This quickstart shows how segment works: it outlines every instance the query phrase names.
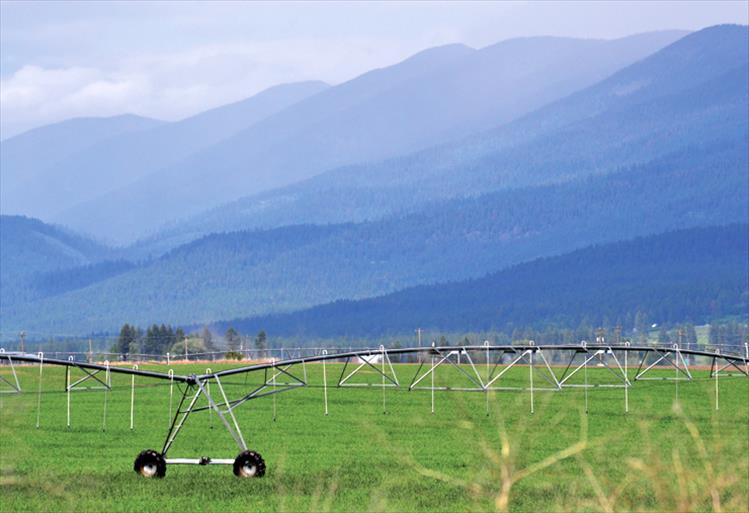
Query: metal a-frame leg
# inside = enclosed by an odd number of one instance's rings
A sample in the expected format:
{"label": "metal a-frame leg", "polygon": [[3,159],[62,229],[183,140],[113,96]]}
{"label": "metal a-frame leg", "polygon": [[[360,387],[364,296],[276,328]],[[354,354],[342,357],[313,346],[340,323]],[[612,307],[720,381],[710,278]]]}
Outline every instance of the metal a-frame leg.
{"label": "metal a-frame leg", "polygon": [[[485,387],[472,360],[468,354],[463,348],[455,348],[459,351],[463,351],[467,356],[469,362],[476,374],[478,381],[456,363],[450,360],[451,355],[455,351],[450,351],[447,355],[436,349],[432,349],[433,354],[441,357],[430,364],[429,369],[420,376],[418,374],[424,366],[423,362],[419,367],[416,374],[409,386],[409,390],[422,389],[469,391],[484,391]],[[450,387],[446,386],[438,387],[418,387],[417,385],[423,380],[435,372],[437,368],[445,364],[452,365],[472,383],[475,387]]]}
{"label": "metal a-frame leg", "polygon": [[[585,387],[589,388],[602,387],[630,387],[631,384],[624,370],[614,352],[613,348],[609,347],[605,349],[595,349],[592,353],[589,348],[584,347],[575,351],[562,376],[559,381],[561,387],[568,388],[580,388]],[[567,384],[567,381],[571,378],[578,372],[586,367],[586,366],[595,359],[618,379],[623,383],[620,384]],[[584,361],[568,373],[568,371],[578,354],[584,353]],[[617,370],[613,369],[605,359],[606,354],[610,354],[616,365]]]}
{"label": "metal a-frame leg", "polygon": [[[376,386],[380,387],[384,386],[389,387],[399,387],[400,385],[396,374],[389,357],[388,353],[383,351],[381,356],[388,365],[392,376],[389,375],[381,369],[374,365],[366,359],[362,357],[362,363],[359,365],[347,375],[344,376],[345,372],[351,358],[347,358],[337,385],[339,387],[355,387]],[[349,380],[362,369],[365,367],[366,366],[372,369],[389,382],[383,385],[381,384],[359,383],[348,383]]]}
{"label": "metal a-frame leg", "polygon": [[712,379],[715,375],[715,373],[728,377],[733,375],[731,373],[719,374],[730,367],[734,367],[741,375],[749,377],[749,368],[742,368],[733,361],[726,359],[726,362],[723,366],[719,367],[716,358],[713,358],[714,365],[711,365],[710,376]]}
{"label": "metal a-frame leg", "polygon": [[[637,373],[634,378],[635,381],[642,380],[685,380],[692,381],[692,376],[686,362],[678,348],[674,350],[667,350],[665,351],[655,348],[651,351],[661,356],[656,361],[652,363],[643,370],[640,370],[651,352],[646,352],[641,361]],[[644,377],[646,373],[655,367],[660,361],[665,361],[677,370],[677,371],[685,376],[681,378],[677,377]],[[676,363],[670,357],[671,353],[675,353]],[[678,364],[681,360],[681,365]]]}
{"label": "metal a-frame leg", "polygon": [[[218,378],[214,378],[221,395],[220,401],[215,400],[206,387],[208,380],[204,381],[197,380],[194,384],[188,386],[184,391],[163,447],[161,454],[167,464],[195,464],[199,465],[218,464],[233,465],[236,459],[220,459],[204,457],[198,458],[166,458],[167,454],[190,414],[206,408],[194,408],[201,395],[205,397],[209,405],[208,408],[214,411],[226,428],[228,432],[237,444],[241,451],[247,451],[247,446],[238,423],[228,400],[222,384]],[[189,402],[186,408],[182,408],[189,397]]]}
{"label": "metal a-frame leg", "polygon": [[537,391],[557,391],[561,390],[561,385],[555,374],[552,370],[544,353],[541,349],[527,349],[521,353],[497,374],[488,381],[485,386],[485,390],[510,390],[523,391],[529,389],[525,387],[500,387],[492,386],[497,382],[512,368],[526,359],[531,368],[531,373],[535,367],[532,363],[532,354],[537,354],[541,359],[544,364],[545,373],[540,373],[541,377],[551,385],[551,387],[531,387]]}
{"label": "metal a-frame leg", "polygon": [[7,355],[6,359],[8,360],[11,370],[13,378],[13,382],[0,375],[0,381],[7,384],[10,388],[10,390],[0,390],[0,393],[5,394],[17,394],[22,392],[21,387],[13,361],[11,357]]}

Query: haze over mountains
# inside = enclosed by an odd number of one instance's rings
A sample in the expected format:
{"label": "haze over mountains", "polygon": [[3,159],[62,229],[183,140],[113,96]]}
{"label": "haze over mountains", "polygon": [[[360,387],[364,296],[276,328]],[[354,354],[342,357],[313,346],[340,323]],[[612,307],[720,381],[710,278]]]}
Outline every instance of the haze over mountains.
{"label": "haze over mountains", "polygon": [[[180,160],[231,135],[252,124],[326,88],[323,82],[303,82],[273,87],[243,101],[211,110],[174,123],[164,123],[127,116],[98,120],[76,120],[31,131],[0,143],[3,170],[2,213],[21,213],[58,221],[59,214],[71,207],[128,184],[142,176]],[[112,239],[111,233],[106,230],[92,233],[106,240]],[[38,150],[51,146],[52,152]],[[66,147],[67,151],[55,150],[60,146]],[[119,129],[126,121],[128,129]]]}
{"label": "haze over mountains", "polygon": [[[239,132],[211,138],[204,132],[188,140],[176,136],[176,143],[148,134],[93,149],[78,160],[62,164],[54,174],[71,180],[57,185],[50,190],[79,188],[93,180],[92,191],[79,201],[56,201],[54,213],[45,208],[43,218],[59,222],[105,239],[123,241],[152,230],[164,222],[180,218],[245,195],[292,183],[341,165],[378,160],[444,142],[504,123],[598,80],[680,38],[684,32],[670,31],[639,35],[611,41],[558,38],[511,39],[477,51],[457,44],[427,50],[393,66],[373,71],[274,112],[267,112],[248,121]],[[40,215],[41,210],[3,210],[7,212]],[[168,135],[176,129],[168,125],[161,130]],[[115,176],[99,185],[96,178]]]}
{"label": "haze over mountains", "polygon": [[[680,235],[680,246],[725,235],[724,225],[749,220],[749,33],[744,26],[717,26],[687,35],[667,31],[607,42],[540,38],[513,40],[477,51],[458,45],[429,50],[404,62],[329,88],[320,83],[295,84],[277,91],[275,108],[254,96],[240,116],[232,105],[190,122],[195,129],[164,124],[85,144],[57,161],[82,162],[78,181],[94,172],[96,158],[126,154],[124,140],[158,141],[147,161],[176,158],[175,163],[156,169],[145,165],[131,172],[139,182],[69,208],[63,216],[72,226],[111,240],[154,229],[178,211],[187,218],[132,246],[113,250],[89,241],[87,252],[70,232],[27,219],[3,216],[1,331],[70,334],[114,331],[124,322],[192,325],[253,316],[270,323],[287,318],[294,327],[310,316],[267,317],[342,299],[365,299],[414,286],[475,279],[511,266],[597,244],[604,244],[686,228],[710,227]],[[514,305],[507,295],[487,299],[487,311],[520,312],[524,322],[555,322],[545,309]],[[180,143],[169,149],[164,141],[190,141],[217,124],[234,133],[180,158]],[[668,304],[674,300],[675,287],[645,287],[645,277],[661,271],[645,264],[636,288]],[[709,313],[703,303],[675,314],[708,320],[711,315],[733,315],[735,308]],[[112,173],[122,178],[148,152],[114,163]],[[351,304],[359,316],[371,306],[379,315],[391,306],[377,301]],[[342,326],[352,326],[350,307],[313,310],[343,315]],[[187,214],[252,191],[261,191],[206,212]],[[553,268],[544,265],[533,268],[557,277],[568,261],[563,259]],[[637,251],[670,238],[637,241]],[[653,299],[637,305],[660,315]],[[746,282],[725,293],[746,295]],[[714,280],[711,291],[719,294],[726,281]],[[611,254],[603,251],[596,265],[603,268]],[[621,304],[621,316],[629,315],[633,303]],[[42,257],[14,258],[37,250]],[[68,258],[46,258],[56,250]]]}
{"label": "haze over mountains", "polygon": [[460,195],[474,195],[505,188],[548,183],[594,173],[610,172],[628,164],[642,163],[690,145],[746,132],[747,120],[745,113],[747,81],[747,33],[745,27],[716,27],[687,36],[670,47],[624,69],[605,80],[502,127],[455,142],[378,163],[338,168],[300,183],[268,193],[247,197],[201,214],[162,231],[158,236],[141,244],[143,252],[157,253],[169,240],[174,245],[207,233],[311,222],[323,223],[375,219],[394,212],[413,211],[432,201]]}

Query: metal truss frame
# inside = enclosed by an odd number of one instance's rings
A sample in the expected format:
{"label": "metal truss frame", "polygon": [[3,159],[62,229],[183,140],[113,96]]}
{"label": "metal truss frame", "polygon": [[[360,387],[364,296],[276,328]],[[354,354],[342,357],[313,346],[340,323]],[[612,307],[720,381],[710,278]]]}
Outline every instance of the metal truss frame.
{"label": "metal truss frame", "polygon": [[[65,391],[86,390],[98,389],[111,390],[111,379],[110,368],[108,364],[103,368],[90,370],[81,366],[71,358],[68,358],[72,365],[66,366],[65,385]],[[79,368],[85,375],[74,382],[70,384],[71,372],[72,368]],[[94,380],[101,385],[89,387],[79,385],[89,380]],[[96,375],[100,373],[104,373],[104,380],[101,379]]]}
{"label": "metal truss frame", "polygon": [[[464,347],[459,347],[439,348],[433,347],[428,351],[434,356],[438,358],[432,358],[427,370],[420,377],[419,375],[426,362],[422,361],[412,379],[408,389],[411,390],[444,390],[467,391],[481,391],[485,390],[485,386],[471,357]],[[436,372],[436,368],[446,364],[454,367],[474,385],[473,387],[449,387],[443,386],[437,387],[433,386],[417,386],[422,380]],[[464,353],[475,375],[475,379],[471,374],[467,372],[457,363],[451,360],[450,357]]]}
{"label": "metal truss frame", "polygon": [[[625,370],[616,356],[614,347],[610,346],[603,348],[590,349],[583,343],[578,350],[573,351],[570,359],[564,371],[559,379],[560,388],[613,388],[630,387],[631,383]],[[588,364],[595,360],[614,375],[620,382],[616,384],[587,383],[577,384],[567,383],[573,376],[581,370],[585,370]],[[569,370],[579,354],[584,354],[583,361],[569,373]],[[616,368],[612,368],[605,357],[609,354],[616,365]]]}
{"label": "metal truss frame", "polygon": [[[367,387],[372,386],[399,387],[400,384],[388,353],[382,345],[379,354],[363,356],[357,356],[362,362],[346,376],[345,373],[350,362],[353,357],[350,356],[346,358],[344,365],[338,380],[337,387]],[[371,368],[379,374],[383,380],[383,384],[361,383],[351,383],[348,381],[365,367]],[[379,368],[368,359],[378,355],[381,357],[382,369]],[[392,376],[388,375],[385,366],[386,362]]]}
{"label": "metal truss frame", "polygon": [[[478,392],[485,392],[489,390],[514,390],[519,391],[530,390],[526,387],[508,386],[492,386],[497,382],[512,368],[522,361],[527,360],[531,374],[534,370],[533,355],[539,355],[548,374],[542,372],[540,375],[549,383],[551,387],[533,387],[534,390],[542,391],[546,390],[553,391],[561,390],[560,384],[552,370],[541,348],[532,348],[523,350],[502,351],[484,381],[470,354],[472,352],[487,351],[488,345],[480,348],[463,347],[453,348],[445,354],[444,348],[432,348],[429,352],[438,359],[433,358],[424,372],[421,371],[427,363],[422,361],[413,377],[409,386],[409,390],[473,391]],[[456,368],[474,386],[459,387],[437,386],[418,386],[424,379],[436,373],[437,368],[444,365],[450,365]],[[455,355],[464,355],[469,364],[474,375],[472,375],[455,362],[449,358]],[[499,373],[495,375],[496,369],[501,363],[503,356],[508,353],[513,353],[517,356],[505,366]]]}
{"label": "metal truss frame", "polygon": [[[637,372],[634,378],[635,381],[648,380],[665,380],[690,381],[693,379],[687,363],[683,355],[684,350],[680,349],[678,345],[674,345],[671,349],[652,348],[650,351],[643,353]],[[676,369],[676,375],[673,377],[664,376],[656,377],[644,377],[646,373],[655,367],[662,361],[666,362]],[[657,354],[659,358],[644,369],[642,370],[651,351]],[[673,360],[669,356],[673,353],[675,356]]]}
{"label": "metal truss frame", "polygon": [[[21,390],[13,362],[39,363],[40,367],[44,364],[66,367],[66,389],[67,393],[87,380],[94,380],[110,390],[111,382],[108,377],[103,381],[96,375],[102,372],[146,377],[169,381],[184,389],[163,444],[161,454],[167,464],[236,464],[235,459],[191,458],[166,458],[190,415],[203,411],[213,411],[241,451],[246,451],[248,446],[234,412],[237,407],[249,401],[308,386],[305,364],[316,362],[324,363],[331,360],[345,360],[344,370],[338,380],[338,386],[377,386],[383,389],[383,410],[386,387],[401,387],[391,360],[391,355],[426,354],[431,356],[429,363],[423,358],[407,390],[431,390],[433,401],[435,390],[487,392],[493,390],[530,390],[532,414],[534,391],[559,391],[580,385],[569,383],[572,377],[596,360],[620,381],[615,384],[585,384],[587,409],[587,388],[607,386],[624,388],[626,411],[628,411],[627,390],[633,385],[628,376],[626,354],[633,352],[642,354],[634,381],[650,379],[693,379],[683,355],[705,356],[712,359],[711,375],[716,381],[716,410],[718,406],[718,375],[731,366],[747,377],[747,357],[674,347],[590,345],[513,345],[456,346],[391,349],[369,349],[332,354],[323,353],[315,356],[292,358],[188,376],[132,368],[44,358],[42,354],[36,355],[0,352],[0,361],[7,360],[13,370],[17,385],[3,378],[17,393]],[[228,376],[256,374],[262,372],[262,383],[242,392],[240,396],[230,400],[224,385],[247,386],[246,379],[244,384],[226,382]],[[467,381],[465,387],[434,386],[434,376],[440,366],[455,368]],[[525,364],[529,370],[529,387],[498,386],[510,369]],[[571,357],[561,377],[554,372],[544,353],[552,351],[571,352]],[[365,368],[372,368],[383,379],[379,385],[350,383],[351,378]],[[663,361],[676,369],[676,378],[652,378],[645,375]],[[486,376],[482,377],[471,354],[486,352]],[[86,375],[70,385],[69,378],[72,367],[80,369]],[[534,373],[545,379],[549,386],[534,387]],[[360,358],[363,362],[346,375],[346,370],[353,358]],[[300,364],[304,372],[303,378],[295,375],[291,369]],[[650,354],[658,355],[657,360],[643,369]],[[381,365],[375,365],[369,359],[376,355],[382,356]],[[615,352],[625,352],[625,366],[621,364]],[[455,356],[465,357],[468,366],[457,364]],[[574,366],[576,357],[583,354],[583,362]],[[428,377],[432,378],[431,387],[421,384]],[[513,355],[509,362],[501,362],[507,354]],[[327,378],[324,378],[325,398],[327,402]],[[208,405],[197,405],[202,397]],[[498,355],[492,361],[491,354]]]}
{"label": "metal truss frame", "polygon": [[743,370],[735,361],[728,360],[721,366],[719,366],[718,361],[719,355],[717,354],[711,359],[710,372],[711,379],[717,375],[728,377],[736,375],[738,374],[724,373],[722,372],[731,367],[735,368],[738,372],[741,375],[749,377],[749,360],[744,359],[744,366]]}

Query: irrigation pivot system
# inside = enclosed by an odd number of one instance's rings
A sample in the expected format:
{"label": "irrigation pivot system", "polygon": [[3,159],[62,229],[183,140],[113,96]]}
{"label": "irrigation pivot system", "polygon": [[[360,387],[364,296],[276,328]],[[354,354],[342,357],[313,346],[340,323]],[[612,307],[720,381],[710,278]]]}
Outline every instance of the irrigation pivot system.
{"label": "irrigation pivot system", "polygon": [[[41,377],[44,365],[66,366],[66,392],[68,396],[68,425],[70,417],[70,391],[89,381],[99,389],[111,389],[111,374],[132,375],[133,391],[135,376],[168,381],[179,386],[182,393],[173,416],[170,408],[171,423],[160,450],[151,449],[140,452],[134,463],[134,470],[144,477],[164,477],[168,465],[231,465],[237,477],[262,477],[265,472],[265,463],[260,454],[249,449],[234,412],[241,405],[255,399],[308,386],[306,364],[320,362],[323,367],[324,413],[328,414],[327,375],[325,364],[333,359],[344,363],[343,369],[334,386],[343,389],[347,387],[376,387],[382,389],[384,406],[385,390],[389,387],[431,391],[434,413],[434,391],[480,392],[487,392],[511,390],[530,392],[530,412],[534,412],[534,393],[538,391],[556,392],[571,388],[585,388],[586,408],[587,413],[587,389],[597,387],[616,387],[624,390],[624,412],[629,411],[628,389],[636,382],[650,379],[693,380],[688,361],[698,356],[711,361],[710,378],[716,381],[716,408],[719,408],[717,380],[729,372],[749,377],[749,347],[743,355],[682,348],[678,346],[643,346],[595,344],[563,345],[491,345],[487,342],[482,345],[420,347],[389,349],[383,347],[329,354],[325,351],[313,356],[282,359],[202,374],[182,375],[160,372],[104,364],[78,362],[73,359],[47,359],[44,355],[0,351],[0,363],[8,363],[13,379],[2,379],[12,393],[22,393],[14,363],[38,364],[40,374],[39,391],[41,395]],[[213,411],[241,451],[235,458],[171,458],[169,451],[189,417],[201,411]],[[262,376],[261,384],[246,385],[237,397],[229,397],[224,386],[229,376],[250,375]],[[416,371],[408,383],[400,382],[391,359],[407,355],[417,358]],[[435,386],[435,375],[440,367],[450,367],[465,381],[463,386]],[[528,384],[521,386],[503,381],[510,369],[523,365],[528,367]],[[588,365],[608,369],[611,383],[589,383],[587,377]],[[380,383],[355,383],[353,377],[363,369],[374,371]],[[655,376],[650,372],[657,366],[674,369],[673,377]],[[553,353],[563,362],[561,374],[554,371],[547,356]],[[71,369],[79,369],[84,376],[71,384]],[[131,394],[131,429],[134,398]],[[534,374],[544,381],[534,383]],[[198,404],[201,396],[207,405]]]}

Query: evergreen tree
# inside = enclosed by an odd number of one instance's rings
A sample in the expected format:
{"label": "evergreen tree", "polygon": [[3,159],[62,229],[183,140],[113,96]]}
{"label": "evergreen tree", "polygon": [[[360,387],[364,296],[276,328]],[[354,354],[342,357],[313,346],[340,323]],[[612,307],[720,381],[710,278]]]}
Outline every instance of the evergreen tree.
{"label": "evergreen tree", "polygon": [[255,338],[255,348],[260,351],[267,349],[267,336],[265,331],[261,330]]}
{"label": "evergreen tree", "polygon": [[225,339],[228,351],[236,351],[239,347],[240,341],[240,337],[237,331],[233,327],[229,327],[225,334]]}
{"label": "evergreen tree", "polygon": [[215,351],[215,346],[213,342],[213,337],[211,332],[207,326],[202,329],[201,338],[205,347],[207,351]]}
{"label": "evergreen tree", "polygon": [[123,361],[128,359],[128,355],[136,345],[136,339],[137,333],[135,328],[126,323],[122,326],[116,345],[116,352],[121,353]]}
{"label": "evergreen tree", "polygon": [[154,354],[158,353],[159,349],[160,329],[158,325],[154,324],[147,329],[145,337],[143,344],[143,352],[147,354]]}

